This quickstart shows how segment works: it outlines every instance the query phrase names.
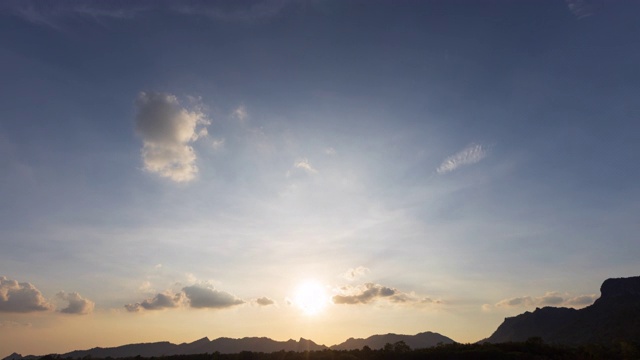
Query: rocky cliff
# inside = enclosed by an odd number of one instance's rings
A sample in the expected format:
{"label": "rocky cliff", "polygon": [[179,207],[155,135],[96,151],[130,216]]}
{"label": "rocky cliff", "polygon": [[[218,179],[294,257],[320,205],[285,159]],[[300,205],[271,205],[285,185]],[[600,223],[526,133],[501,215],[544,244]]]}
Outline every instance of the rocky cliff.
{"label": "rocky cliff", "polygon": [[601,285],[601,297],[588,307],[579,310],[564,308],[547,307],[508,318],[503,322],[491,336],[483,341],[495,343],[513,341],[524,341],[532,337],[541,337],[545,342],[562,344],[611,343],[623,341],[634,342],[640,340],[640,277],[608,279]]}

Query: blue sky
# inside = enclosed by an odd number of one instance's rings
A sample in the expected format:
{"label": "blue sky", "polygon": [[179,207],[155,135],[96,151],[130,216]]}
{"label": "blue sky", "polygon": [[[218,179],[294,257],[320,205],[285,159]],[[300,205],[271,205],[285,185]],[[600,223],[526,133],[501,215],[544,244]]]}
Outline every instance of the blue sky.
{"label": "blue sky", "polygon": [[[39,354],[144,341],[192,341],[199,338],[265,336],[281,340],[303,336],[328,345],[377,333],[436,331],[464,343],[488,337],[504,318],[545,305],[583,307],[597,299],[600,282],[607,278],[638,275],[639,153],[640,37],[639,2],[594,1],[273,1],[242,2],[154,1],[6,1],[0,7],[0,226],[0,357],[15,351]],[[305,304],[308,298],[322,299],[320,304]]]}

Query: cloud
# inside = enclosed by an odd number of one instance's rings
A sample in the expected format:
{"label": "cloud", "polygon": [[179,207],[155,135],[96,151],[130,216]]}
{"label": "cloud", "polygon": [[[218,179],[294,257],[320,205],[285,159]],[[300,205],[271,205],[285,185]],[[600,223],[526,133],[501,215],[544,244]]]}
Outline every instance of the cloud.
{"label": "cloud", "polygon": [[191,143],[208,134],[205,126],[211,124],[200,109],[189,110],[181,107],[176,97],[172,95],[152,92],[147,93],[141,92],[136,101],[136,132],[143,139],[142,157],[145,170],[170,179],[176,182],[186,182],[192,180],[199,170],[195,164],[196,155]]}
{"label": "cloud", "polygon": [[317,173],[318,171],[309,163],[308,159],[304,158],[299,160],[295,162],[293,166],[297,169],[301,169],[309,173]]}
{"label": "cloud", "polygon": [[159,310],[178,307],[182,303],[185,295],[181,292],[174,294],[168,292],[156,294],[153,298],[145,300],[139,303],[125,305],[126,309],[131,312],[136,312],[142,309],[147,310]]}
{"label": "cloud", "polygon": [[183,288],[182,290],[189,301],[190,306],[193,308],[214,308],[218,309],[231,307],[237,305],[243,304],[244,301],[226,292],[217,290],[212,287],[204,285],[193,285]]}
{"label": "cloud", "polygon": [[255,301],[258,305],[265,306],[272,305],[276,303],[271,299],[266,297],[262,297],[255,300]]}
{"label": "cloud", "polygon": [[335,295],[331,298],[334,304],[367,304],[375,301],[379,299],[386,299],[392,302],[405,302],[411,299],[409,296],[395,289],[372,283],[366,283],[359,286],[344,286],[340,288],[341,294]]}
{"label": "cloud", "polygon": [[464,165],[469,165],[477,163],[486,157],[487,155],[486,147],[479,145],[473,144],[468,146],[459,152],[453,155],[446,158],[440,165],[436,170],[438,174],[444,174],[455,170]]}
{"label": "cloud", "polygon": [[565,300],[565,305],[573,307],[581,307],[593,304],[595,301],[599,296],[595,294],[591,294],[589,295],[583,295],[575,297]]}
{"label": "cloud", "polygon": [[[583,295],[575,297],[568,297],[567,295],[563,295],[557,292],[546,292],[543,296],[537,297],[528,296],[516,297],[502,300],[495,304],[495,307],[501,308],[524,307],[538,307],[542,306],[569,307],[583,307],[591,304],[597,299],[597,295]],[[483,307],[483,311],[489,308],[486,303]]]}
{"label": "cloud", "polygon": [[234,2],[236,1],[226,2],[201,2],[179,2],[175,3],[175,10],[184,14],[202,16],[207,17],[213,20],[232,22],[246,22],[255,21],[273,18],[278,15],[289,1],[287,0],[262,0],[250,2],[244,1]]}
{"label": "cloud", "polygon": [[7,320],[1,320],[0,323],[0,328],[17,328],[26,327],[30,327],[33,325],[30,323],[23,323],[15,321]]}
{"label": "cloud", "polygon": [[212,146],[213,150],[219,150],[225,147],[225,139],[223,138],[220,139],[213,139],[211,143],[211,148]]}
{"label": "cloud", "polygon": [[324,150],[324,151],[326,155],[328,155],[332,156],[337,154],[337,152],[333,147],[329,147]]}
{"label": "cloud", "polygon": [[566,3],[570,11],[579,19],[590,16],[592,15],[594,11],[595,5],[593,1],[585,0],[565,0]]}
{"label": "cloud", "polygon": [[57,30],[62,30],[65,20],[70,19],[86,19],[100,23],[110,19],[116,20],[131,19],[135,17],[139,12],[146,10],[138,5],[123,7],[114,2],[102,1],[79,1],[53,2],[31,1],[25,0],[23,1],[13,1],[0,5],[0,11],[4,10],[34,24],[47,26]]}
{"label": "cloud", "polygon": [[60,310],[61,313],[70,314],[88,314],[94,311],[95,303],[87,299],[82,297],[79,293],[75,292],[70,293],[60,292],[56,295],[61,299],[68,302],[68,306],[65,308]]}
{"label": "cloud", "polygon": [[241,105],[232,112],[231,116],[237,120],[241,123],[244,123],[248,116],[248,113],[246,109],[243,105]]}
{"label": "cloud", "polygon": [[341,277],[349,281],[353,281],[358,279],[367,274],[370,270],[368,268],[361,266],[357,266],[359,267],[348,269],[345,273],[341,274]]}
{"label": "cloud", "polygon": [[4,276],[0,276],[0,312],[10,312],[23,313],[52,310],[53,306],[43,297],[40,291],[31,284],[23,282],[19,284],[17,281],[8,279]]}

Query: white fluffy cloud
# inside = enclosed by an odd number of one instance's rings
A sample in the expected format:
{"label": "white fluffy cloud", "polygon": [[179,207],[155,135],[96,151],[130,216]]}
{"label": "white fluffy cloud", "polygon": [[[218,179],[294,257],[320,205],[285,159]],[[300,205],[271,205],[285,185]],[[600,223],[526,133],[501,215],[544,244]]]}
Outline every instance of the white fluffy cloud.
{"label": "white fluffy cloud", "polygon": [[438,174],[444,174],[455,170],[464,165],[469,165],[477,163],[483,159],[487,156],[487,151],[485,147],[481,145],[472,144],[455,154],[446,158],[440,165],[436,170]]}
{"label": "white fluffy cloud", "polygon": [[14,280],[10,280],[3,276],[0,276],[0,312],[10,312],[23,313],[41,311],[47,311],[53,309],[53,305],[48,302],[43,296],[41,292],[31,284],[24,282],[20,283]]}
{"label": "white fluffy cloud", "polygon": [[[501,308],[524,307],[554,306],[557,307],[583,307],[591,304],[599,297],[596,295],[583,295],[575,297],[561,294],[557,292],[548,292],[539,297],[528,296],[516,297],[502,300],[495,304],[495,307]],[[487,304],[483,305],[483,309],[487,310],[488,308]]]}
{"label": "white fluffy cloud", "polygon": [[140,92],[136,104],[137,111],[136,118],[136,131],[143,141],[142,156],[144,168],[148,171],[170,179],[176,182],[186,182],[192,180],[198,172],[196,164],[196,154],[191,144],[199,138],[207,135],[206,126],[210,124],[203,112],[198,109],[190,110],[183,108],[175,96],[169,94]]}
{"label": "white fluffy cloud", "polygon": [[87,314],[92,313],[96,304],[92,301],[82,297],[79,293],[75,292],[70,293],[60,292],[56,295],[61,299],[68,302],[68,306],[60,310],[61,313],[72,314]]}

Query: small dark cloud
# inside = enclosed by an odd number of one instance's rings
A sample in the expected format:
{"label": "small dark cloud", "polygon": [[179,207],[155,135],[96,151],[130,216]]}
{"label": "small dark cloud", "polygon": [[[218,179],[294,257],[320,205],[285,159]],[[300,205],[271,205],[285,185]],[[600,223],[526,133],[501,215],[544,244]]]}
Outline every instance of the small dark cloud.
{"label": "small dark cloud", "polygon": [[261,297],[255,300],[258,305],[265,306],[272,305],[275,303],[272,299],[265,297]]}
{"label": "small dark cloud", "polygon": [[218,309],[231,307],[237,305],[243,304],[244,301],[226,292],[217,290],[211,287],[199,285],[193,285],[183,288],[182,290],[189,301],[190,307],[195,308],[214,308]]}
{"label": "small dark cloud", "polygon": [[23,313],[52,310],[53,306],[43,297],[41,292],[31,284],[24,282],[20,283],[14,280],[11,280],[3,276],[0,276],[0,312],[10,312]]}
{"label": "small dark cloud", "polygon": [[131,312],[136,312],[142,309],[147,310],[160,310],[170,308],[177,308],[182,302],[185,295],[181,292],[175,294],[167,293],[157,293],[154,297],[150,299],[146,299],[140,303],[130,304],[125,305],[126,309]]}
{"label": "small dark cloud", "polygon": [[346,286],[341,289],[343,293],[333,296],[332,301],[336,304],[366,304],[374,301],[380,298],[387,298],[394,302],[403,302],[407,300],[404,294],[400,293],[395,289],[372,283],[365,283],[364,285],[356,287]]}
{"label": "small dark cloud", "polygon": [[69,314],[87,314],[92,313],[96,304],[92,301],[82,297],[79,293],[75,292],[70,293],[60,292],[56,295],[61,299],[68,302],[68,306],[59,311],[62,313]]}

